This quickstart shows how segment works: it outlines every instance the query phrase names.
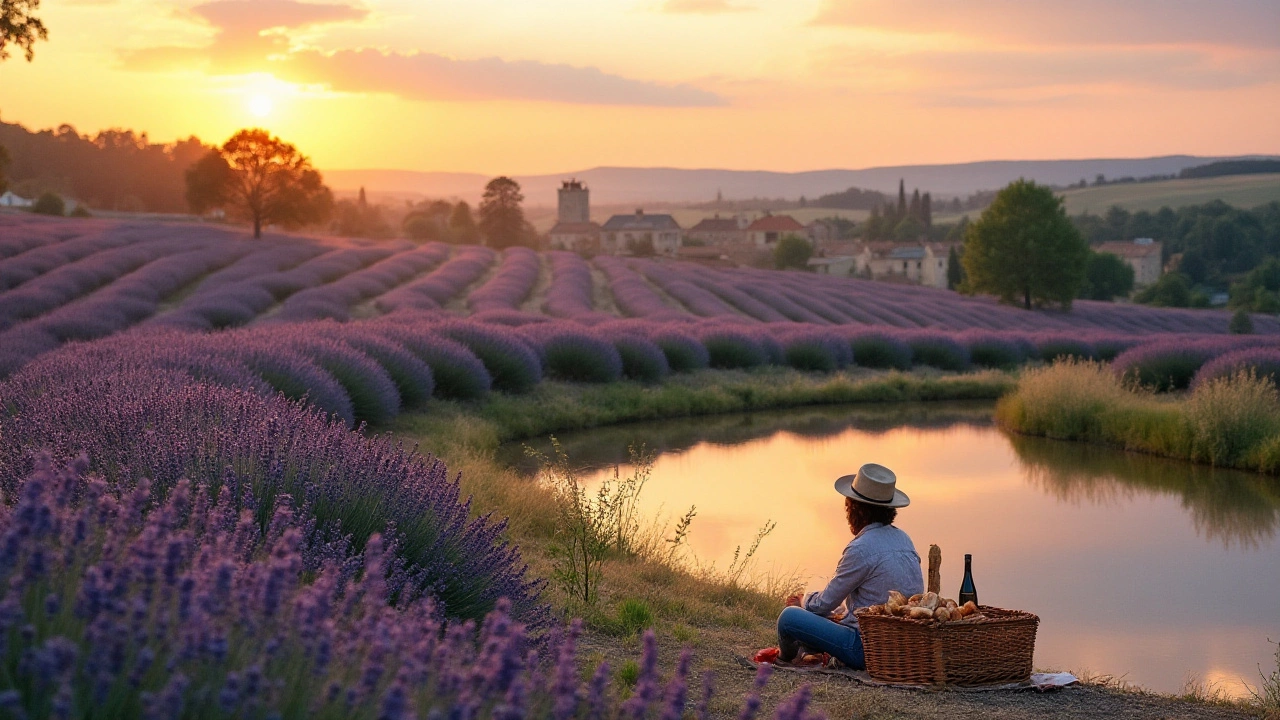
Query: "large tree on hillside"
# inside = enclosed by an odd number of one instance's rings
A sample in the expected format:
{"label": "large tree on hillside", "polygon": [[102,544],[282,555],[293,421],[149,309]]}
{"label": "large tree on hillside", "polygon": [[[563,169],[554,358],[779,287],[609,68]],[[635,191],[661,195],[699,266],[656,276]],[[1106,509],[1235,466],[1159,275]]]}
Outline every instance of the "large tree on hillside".
{"label": "large tree on hillside", "polygon": [[1009,303],[1019,302],[1027,308],[1055,302],[1068,309],[1084,283],[1089,247],[1067,216],[1062,201],[1049,188],[1026,180],[1018,180],[1003,188],[977,221],[967,229],[962,260],[967,277],[966,289],[970,292],[992,294]]}
{"label": "large tree on hillside", "polygon": [[524,244],[527,236],[521,203],[523,199],[519,183],[504,176],[493,179],[487,184],[479,209],[479,229],[489,247],[504,248]]}
{"label": "large tree on hillside", "polygon": [[333,208],[332,194],[308,159],[293,146],[261,129],[240,130],[217,150],[209,153],[187,172],[187,198],[193,212],[202,213],[213,208],[222,207],[252,223],[254,238],[260,238],[262,225],[273,224],[295,227],[327,219]]}
{"label": "large tree on hillside", "polygon": [[37,40],[45,40],[48,36],[47,30],[41,21],[32,14],[39,8],[40,0],[0,0],[0,62],[10,57],[8,45],[14,45],[22,49],[26,60],[31,62],[34,56],[34,45]]}

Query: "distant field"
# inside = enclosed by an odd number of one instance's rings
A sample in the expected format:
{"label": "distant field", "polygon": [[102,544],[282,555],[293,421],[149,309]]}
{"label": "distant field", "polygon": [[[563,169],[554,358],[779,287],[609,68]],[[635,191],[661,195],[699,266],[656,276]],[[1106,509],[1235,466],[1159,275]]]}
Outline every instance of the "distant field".
{"label": "distant field", "polygon": [[1240,208],[1250,208],[1273,201],[1280,201],[1280,174],[1265,174],[1113,185],[1072,190],[1063,193],[1069,214],[1075,215],[1084,212],[1101,214],[1114,204],[1132,211],[1143,210],[1155,211],[1166,205],[1173,208],[1210,202],[1218,199]]}

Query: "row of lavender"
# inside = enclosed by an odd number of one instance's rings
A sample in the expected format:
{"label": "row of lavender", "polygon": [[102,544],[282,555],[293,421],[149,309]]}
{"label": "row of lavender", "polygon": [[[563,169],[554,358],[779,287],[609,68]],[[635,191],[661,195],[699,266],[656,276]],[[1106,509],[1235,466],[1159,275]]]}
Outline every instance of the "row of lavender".
{"label": "row of lavender", "polygon": [[[1083,303],[1072,313],[1030,313],[940,291],[803,274],[738,269],[730,271],[653,261],[600,257],[592,265],[570,252],[541,255],[520,247],[498,254],[480,246],[455,249],[436,244],[420,247],[397,243],[336,248],[297,238],[280,238],[254,245],[231,241],[226,230],[182,227],[180,239],[168,227],[89,223],[76,225],[79,235],[53,232],[66,225],[34,226],[39,232],[6,233],[0,250],[0,377],[67,341],[99,338],[140,324],[199,331],[254,325],[280,326],[319,318],[340,320],[414,311],[470,310],[478,320],[502,320],[520,309],[538,307],[546,315],[591,326],[616,322],[619,315],[655,322],[703,320],[736,325],[749,324],[891,329],[895,332],[933,328],[949,330],[1098,331],[1093,328],[1142,335],[1165,333],[1213,333],[1225,330],[1226,316],[1221,312],[1161,310]],[[1263,332],[1277,331],[1275,319],[1258,317],[1254,324]],[[535,289],[545,281],[545,300],[534,302]]]}
{"label": "row of lavender", "polygon": [[[0,632],[5,658],[0,683],[0,715],[18,718],[399,718],[428,717],[681,718],[692,704],[699,719],[707,717],[710,685],[692,702],[687,652],[664,683],[657,665],[655,642],[647,636],[638,680],[627,702],[619,702],[608,665],[599,665],[585,683],[580,679],[575,626],[536,638],[552,626],[516,550],[502,542],[502,524],[472,515],[442,463],[348,429],[265,389],[263,377],[202,354],[198,334],[148,331],[65,349],[40,360],[0,386],[0,492],[13,502],[0,504]],[[805,720],[808,695],[803,691],[780,706],[778,720]],[[742,717],[752,718],[760,701],[752,694]]]}

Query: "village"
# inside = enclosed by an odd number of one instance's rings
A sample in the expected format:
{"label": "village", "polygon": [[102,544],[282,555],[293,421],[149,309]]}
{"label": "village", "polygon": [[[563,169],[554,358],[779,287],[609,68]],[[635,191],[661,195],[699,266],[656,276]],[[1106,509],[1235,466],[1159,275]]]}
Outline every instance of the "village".
{"label": "village", "polygon": [[[764,211],[705,217],[686,230],[671,214],[647,212],[641,207],[631,214],[614,214],[601,224],[591,220],[589,188],[581,180],[566,180],[558,190],[556,224],[547,232],[548,247],[591,255],[658,256],[720,267],[773,267],[773,251],[782,239],[791,236],[803,239],[812,246],[812,255],[805,264],[810,272],[839,277],[852,277],[948,289],[954,285],[951,265],[963,250],[963,242],[932,242],[922,236],[916,240],[896,241],[842,237],[835,222],[820,218],[805,224],[787,214]],[[1117,256],[1133,269],[1135,290],[1154,285],[1165,272],[1162,243],[1147,237],[1100,244],[1094,250]]]}

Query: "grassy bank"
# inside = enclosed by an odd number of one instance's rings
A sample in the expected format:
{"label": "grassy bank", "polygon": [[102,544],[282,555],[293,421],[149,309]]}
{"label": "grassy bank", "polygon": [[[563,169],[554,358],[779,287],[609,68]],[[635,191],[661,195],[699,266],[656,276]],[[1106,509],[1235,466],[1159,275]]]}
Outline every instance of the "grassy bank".
{"label": "grassy bank", "polygon": [[[993,400],[1015,389],[1016,377],[1002,373],[945,376],[934,372],[815,375],[772,369],[756,371],[705,371],[648,386],[624,383],[597,386],[545,383],[524,396],[494,395],[479,403],[433,403],[426,413],[402,416],[385,429],[443,458],[460,477],[464,493],[473,496],[473,511],[509,517],[509,537],[520,546],[533,576],[553,576],[558,506],[552,492],[497,457],[500,444],[579,429],[620,425],[630,422],[842,403],[865,403],[867,423],[890,422],[888,405],[922,401]],[[587,625],[581,643],[589,661],[609,660],[622,686],[634,678],[641,630],[652,627],[657,631],[662,663],[673,663],[684,646],[695,648],[695,676],[713,673],[720,692],[711,709],[716,717],[736,717],[738,699],[749,693],[754,673],[740,665],[738,657],[776,642],[773,627],[789,579],[749,574],[736,580],[663,558],[660,553],[613,554],[602,567],[597,601],[587,604],[553,583],[544,594],[560,617],[582,617]],[[1098,683],[1073,692],[1068,703],[1060,703],[1052,695],[928,693],[856,686],[844,678],[777,672],[762,694],[765,717],[779,701],[802,684],[811,683],[814,703],[830,717],[878,718],[989,717],[998,719],[1093,716],[1238,718],[1250,716],[1239,706],[1165,697]]]}
{"label": "grassy bank", "polygon": [[1269,473],[1280,471],[1280,395],[1272,382],[1243,374],[1206,383],[1186,394],[1160,395],[1125,386],[1106,365],[1084,362],[1065,362],[1025,371],[1019,379],[1016,390],[998,403],[995,417],[1001,426],[1018,433],[1116,446],[1129,450],[1220,466]]}

